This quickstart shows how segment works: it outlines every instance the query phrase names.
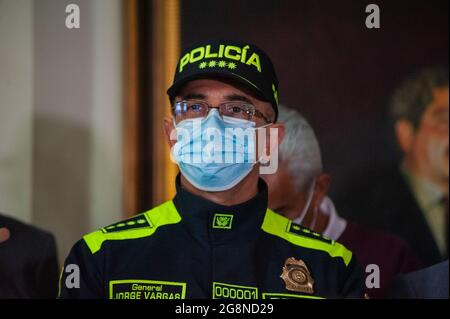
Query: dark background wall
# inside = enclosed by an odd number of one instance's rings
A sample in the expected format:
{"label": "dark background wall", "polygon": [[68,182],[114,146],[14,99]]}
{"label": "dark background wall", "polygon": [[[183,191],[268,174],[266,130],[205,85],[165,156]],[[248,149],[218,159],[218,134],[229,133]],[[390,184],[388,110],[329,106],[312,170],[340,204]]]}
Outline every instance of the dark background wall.
{"label": "dark background wall", "polygon": [[[394,1],[349,1],[302,0],[292,1],[233,0],[221,1],[196,0],[182,1],[181,18],[182,48],[207,38],[233,38],[252,42],[265,50],[272,58],[280,80],[280,102],[297,109],[303,113],[316,131],[322,150],[325,169],[332,174],[333,182],[331,191],[332,195],[343,189],[351,179],[375,165],[395,161],[398,156],[386,115],[389,96],[399,81],[416,69],[437,64],[447,66],[449,49],[448,8],[449,2],[445,0],[423,1],[400,0]],[[381,12],[381,29],[367,29],[365,25],[366,14],[365,9],[369,3],[377,3]]]}

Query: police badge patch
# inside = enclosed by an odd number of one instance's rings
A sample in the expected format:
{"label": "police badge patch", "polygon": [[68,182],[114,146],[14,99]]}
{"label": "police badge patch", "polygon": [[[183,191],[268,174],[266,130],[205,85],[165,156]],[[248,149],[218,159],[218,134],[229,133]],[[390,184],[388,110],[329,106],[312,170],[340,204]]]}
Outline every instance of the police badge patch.
{"label": "police badge patch", "polygon": [[308,269],[305,263],[301,259],[297,260],[293,257],[289,257],[285,262],[281,276],[280,276],[284,281],[286,285],[286,289],[292,291],[307,293],[311,294],[315,292],[313,288],[314,282]]}

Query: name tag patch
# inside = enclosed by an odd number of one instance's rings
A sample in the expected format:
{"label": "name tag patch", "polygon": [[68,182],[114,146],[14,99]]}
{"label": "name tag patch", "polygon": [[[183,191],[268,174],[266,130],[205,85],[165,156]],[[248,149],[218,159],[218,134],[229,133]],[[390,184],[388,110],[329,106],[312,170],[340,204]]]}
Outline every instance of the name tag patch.
{"label": "name tag patch", "polygon": [[186,283],[149,280],[114,280],[109,282],[109,295],[110,299],[184,299],[186,294]]}

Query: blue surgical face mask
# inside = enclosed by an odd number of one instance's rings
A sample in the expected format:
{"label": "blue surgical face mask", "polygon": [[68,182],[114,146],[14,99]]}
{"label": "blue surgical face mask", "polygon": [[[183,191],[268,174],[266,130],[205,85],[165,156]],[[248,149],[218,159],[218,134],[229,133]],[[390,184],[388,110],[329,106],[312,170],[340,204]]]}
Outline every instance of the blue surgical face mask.
{"label": "blue surgical face mask", "polygon": [[255,122],[225,116],[221,117],[216,109],[211,109],[207,117],[200,119],[186,119],[176,125],[177,135],[177,142],[172,149],[172,156],[179,166],[181,172],[188,181],[197,188],[206,191],[223,191],[232,188],[245,178],[251,171],[255,163]]}

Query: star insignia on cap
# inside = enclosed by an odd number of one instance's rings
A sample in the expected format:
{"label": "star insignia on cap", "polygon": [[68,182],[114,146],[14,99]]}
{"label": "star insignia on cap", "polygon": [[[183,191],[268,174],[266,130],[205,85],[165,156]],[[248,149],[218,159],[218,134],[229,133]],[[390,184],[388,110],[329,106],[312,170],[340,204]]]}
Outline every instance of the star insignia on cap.
{"label": "star insignia on cap", "polygon": [[226,61],[222,60],[220,62],[219,60],[218,66],[221,68],[226,67],[227,64]]}
{"label": "star insignia on cap", "polygon": [[207,63],[206,62],[202,62],[199,64],[199,68],[202,69],[206,67],[207,65]]}
{"label": "star insignia on cap", "polygon": [[217,61],[213,60],[209,62],[208,66],[211,67],[215,67],[216,66],[216,62]]}
{"label": "star insignia on cap", "polygon": [[233,62],[229,62],[228,64],[228,68],[231,69],[235,69],[236,68],[236,64]]}

